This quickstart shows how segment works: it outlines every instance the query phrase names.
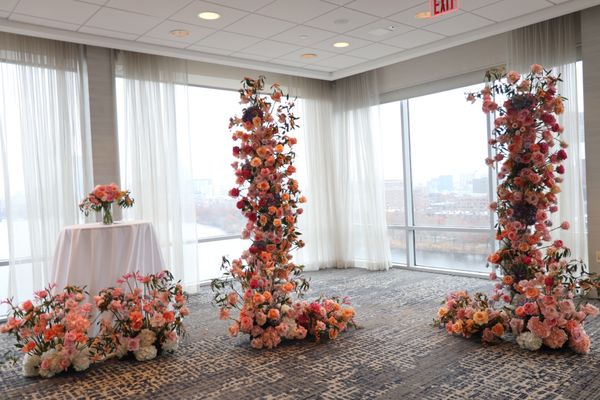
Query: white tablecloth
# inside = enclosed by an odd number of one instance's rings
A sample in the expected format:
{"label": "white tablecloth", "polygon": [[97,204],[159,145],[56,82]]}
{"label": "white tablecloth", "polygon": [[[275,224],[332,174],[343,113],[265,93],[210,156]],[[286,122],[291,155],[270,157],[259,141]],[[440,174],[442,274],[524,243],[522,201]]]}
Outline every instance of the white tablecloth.
{"label": "white tablecloth", "polygon": [[57,291],[68,285],[86,286],[86,290],[94,297],[101,289],[117,285],[116,281],[126,273],[138,271],[143,274],[156,273],[165,269],[165,265],[154,229],[151,223],[146,221],[129,221],[106,225],[98,223],[81,225],[67,226],[61,231],[55,252],[51,274],[52,280],[57,286]]}

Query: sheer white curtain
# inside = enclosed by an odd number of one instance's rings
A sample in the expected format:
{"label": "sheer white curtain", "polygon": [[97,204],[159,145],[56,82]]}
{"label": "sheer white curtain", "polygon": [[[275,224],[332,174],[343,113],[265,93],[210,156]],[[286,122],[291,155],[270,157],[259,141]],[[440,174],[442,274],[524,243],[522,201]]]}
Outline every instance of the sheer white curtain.
{"label": "sheer white curtain", "polygon": [[579,127],[579,113],[577,101],[577,34],[579,25],[575,13],[512,31],[509,37],[508,50],[508,69],[527,73],[531,64],[536,63],[560,73],[563,81],[558,84],[558,92],[568,99],[565,103],[565,113],[559,118],[565,129],[562,137],[569,144],[568,153],[570,158],[566,159],[564,181],[561,185],[562,191],[559,195],[559,212],[554,215],[553,222],[557,224],[566,219],[572,225],[568,231],[559,231],[558,235],[571,248],[573,257],[587,261],[587,239],[585,221],[583,170],[580,144],[584,142],[583,127]]}
{"label": "sheer white curtain", "polygon": [[198,283],[198,271],[196,217],[192,190],[191,163],[192,151],[188,127],[186,60],[177,59],[120,51],[116,59],[117,83],[120,159],[121,164],[122,186],[131,190],[136,200],[136,206],[124,212],[125,217],[132,217],[151,221],[156,229],[167,264],[177,278],[189,285]]}
{"label": "sheer white curtain", "polygon": [[2,240],[0,247],[0,258],[8,261],[8,265],[0,266],[0,297],[13,296],[20,300],[48,283],[48,274],[58,235],[63,226],[77,223],[83,220],[77,206],[92,181],[90,140],[84,100],[83,83],[84,66],[79,45],[0,33],[0,197],[3,207],[0,225]]}
{"label": "sheer white curtain", "polygon": [[375,72],[370,72],[337,81],[333,84],[323,82],[303,80],[294,82],[298,87],[298,93],[302,97],[306,167],[308,179],[305,191],[309,199],[304,226],[306,246],[300,253],[300,260],[306,263],[308,269],[332,267],[359,267],[374,270],[388,269],[391,264],[391,260],[385,215],[381,133],[378,125],[379,117],[377,107],[379,103]]}

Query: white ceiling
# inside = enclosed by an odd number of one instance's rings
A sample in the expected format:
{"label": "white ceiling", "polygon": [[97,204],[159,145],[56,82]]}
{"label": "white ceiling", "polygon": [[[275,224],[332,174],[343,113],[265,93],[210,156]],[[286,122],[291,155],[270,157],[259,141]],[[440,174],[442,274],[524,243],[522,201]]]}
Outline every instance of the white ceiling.
{"label": "white ceiling", "polygon": [[[0,0],[0,30],[42,37],[185,58],[223,64],[325,79],[335,79],[408,59],[600,4],[600,0],[460,0],[460,10],[449,14],[424,20],[414,18],[417,12],[429,10],[429,1],[421,0],[123,0]],[[216,11],[223,17],[213,21],[198,19],[197,14],[203,11]],[[178,29],[188,30],[191,35],[176,39],[168,33]],[[352,45],[345,48],[334,48],[332,43],[345,40]],[[318,54],[315,59],[304,59],[299,56],[305,53]]]}

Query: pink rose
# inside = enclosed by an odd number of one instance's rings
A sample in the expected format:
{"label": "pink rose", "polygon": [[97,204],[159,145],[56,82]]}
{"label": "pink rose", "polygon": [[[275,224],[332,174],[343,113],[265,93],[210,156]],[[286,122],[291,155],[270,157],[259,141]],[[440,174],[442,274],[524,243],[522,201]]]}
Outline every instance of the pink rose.
{"label": "pink rose", "polygon": [[593,317],[597,316],[600,312],[600,310],[595,306],[591,304],[588,303],[583,306],[582,306],[581,310],[591,317]]}
{"label": "pink rose", "polygon": [[523,330],[524,326],[524,322],[522,319],[514,318],[510,320],[510,325],[513,335],[518,336]]}
{"label": "pink rose", "polygon": [[138,336],[134,338],[129,338],[125,339],[126,341],[126,347],[128,351],[132,351],[133,352],[138,350],[139,349],[140,341],[140,337]]}
{"label": "pink rose", "polygon": [[541,65],[537,64],[532,64],[530,68],[532,73],[538,75],[542,74],[543,72],[543,68]]}
{"label": "pink rose", "polygon": [[576,352],[580,354],[585,354],[589,353],[590,347],[590,340],[588,335],[582,328],[582,332],[577,338],[571,337],[569,340],[569,346]]}
{"label": "pink rose", "polygon": [[568,336],[564,330],[556,327],[553,327],[550,332],[550,335],[543,340],[543,344],[552,349],[557,349],[561,348],[568,339]]}
{"label": "pink rose", "polygon": [[550,334],[550,329],[538,318],[540,317],[532,317],[527,324],[527,328],[535,335],[543,339],[548,337]]}
{"label": "pink rose", "polygon": [[524,307],[525,313],[529,315],[533,315],[538,313],[538,308],[537,304],[532,302],[529,302],[524,305]]}
{"label": "pink rose", "polygon": [[568,221],[564,221],[560,224],[560,228],[564,230],[568,230],[570,227],[570,225]]}
{"label": "pink rose", "polygon": [[517,82],[521,77],[521,76],[518,72],[514,71],[510,71],[507,75],[507,79],[510,84],[513,84]]}

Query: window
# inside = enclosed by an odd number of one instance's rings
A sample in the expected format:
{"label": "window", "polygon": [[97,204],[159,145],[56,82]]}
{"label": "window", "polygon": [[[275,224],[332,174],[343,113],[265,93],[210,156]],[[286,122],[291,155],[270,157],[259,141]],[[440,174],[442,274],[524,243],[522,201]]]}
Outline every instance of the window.
{"label": "window", "polygon": [[[479,108],[464,101],[465,92],[477,90],[481,86],[472,86],[380,105],[380,113],[384,136],[386,209],[393,263],[430,267],[474,271],[485,271],[487,255],[494,249],[492,220],[488,207],[491,197],[490,172],[483,161],[488,155],[487,141],[489,133],[487,118]],[[411,203],[404,205],[407,198]]]}

